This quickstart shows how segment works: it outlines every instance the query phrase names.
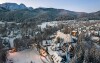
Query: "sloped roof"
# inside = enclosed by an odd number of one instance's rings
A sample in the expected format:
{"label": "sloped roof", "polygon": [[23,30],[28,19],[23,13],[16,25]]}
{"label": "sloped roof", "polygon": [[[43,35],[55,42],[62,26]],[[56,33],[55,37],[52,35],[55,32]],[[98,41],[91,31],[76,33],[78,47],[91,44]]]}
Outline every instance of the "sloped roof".
{"label": "sloped roof", "polygon": [[58,31],[55,39],[53,40],[56,41],[57,39],[57,37],[62,38],[64,41],[64,43],[69,42],[74,42],[71,35],[69,34],[65,34],[59,31]]}

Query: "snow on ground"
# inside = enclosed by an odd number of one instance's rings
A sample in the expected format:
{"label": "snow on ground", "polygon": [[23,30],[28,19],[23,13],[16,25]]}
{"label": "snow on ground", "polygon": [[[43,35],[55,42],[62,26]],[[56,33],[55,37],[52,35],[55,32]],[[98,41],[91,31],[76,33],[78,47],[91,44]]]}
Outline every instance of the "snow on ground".
{"label": "snow on ground", "polygon": [[8,40],[12,49],[14,47],[14,43],[13,42],[15,38],[16,37],[12,38],[6,37],[1,37],[4,39],[8,42]]}
{"label": "snow on ground", "polygon": [[46,28],[47,24],[49,26],[57,26],[59,24],[65,24],[71,21],[54,21],[50,22],[44,22],[41,24],[37,26],[42,28],[40,29]]}
{"label": "snow on ground", "polygon": [[57,26],[57,21],[53,21],[55,22],[45,22],[40,25],[37,26],[40,27],[42,28],[40,29],[46,28],[47,24],[49,26]]}
{"label": "snow on ground", "polygon": [[14,46],[14,43],[13,42],[15,38],[9,38],[9,40],[11,48],[15,47]]}
{"label": "snow on ground", "polygon": [[13,31],[11,31],[10,35],[8,37],[4,37],[4,39],[8,40],[10,44],[11,48],[14,48],[14,43],[13,43],[16,38],[21,38],[22,37],[21,34],[19,34],[15,37],[13,37]]}
{"label": "snow on ground", "polygon": [[90,38],[94,41],[99,41],[100,39],[99,37],[92,37]]}
{"label": "snow on ground", "polygon": [[0,24],[4,24],[3,25],[6,23],[10,24],[15,23],[18,25],[22,23],[10,22],[4,22],[0,21]]}
{"label": "snow on ground", "polygon": [[[22,51],[13,53],[9,53],[7,59],[8,57],[8,59],[7,63],[9,63],[9,60],[12,60],[13,62],[14,63],[32,63],[30,62],[37,63],[44,63],[42,61],[43,59],[46,63],[50,63],[46,61],[45,58],[41,57],[37,51],[36,48],[34,49],[29,49]],[[42,59],[42,60],[41,61],[41,59]]]}
{"label": "snow on ground", "polygon": [[56,41],[57,39],[57,37],[64,39],[64,43],[69,42],[73,42],[72,36],[69,34],[65,34],[59,31],[58,31],[55,39],[53,40]]}
{"label": "snow on ground", "polygon": [[0,21],[0,24],[5,24],[5,23]]}

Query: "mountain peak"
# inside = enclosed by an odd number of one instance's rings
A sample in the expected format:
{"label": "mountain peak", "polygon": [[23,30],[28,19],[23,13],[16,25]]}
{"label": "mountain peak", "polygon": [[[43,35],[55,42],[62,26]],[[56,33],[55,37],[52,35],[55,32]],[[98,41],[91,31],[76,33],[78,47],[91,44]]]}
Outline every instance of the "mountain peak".
{"label": "mountain peak", "polygon": [[21,6],[26,7],[22,2],[20,5]]}
{"label": "mountain peak", "polygon": [[21,9],[26,9],[27,7],[23,4],[22,3],[19,5]]}
{"label": "mountain peak", "polygon": [[4,4],[0,4],[0,7],[7,8],[5,9],[12,10],[16,10],[27,9],[27,7],[23,4],[22,3],[19,5],[16,3],[2,3]]}

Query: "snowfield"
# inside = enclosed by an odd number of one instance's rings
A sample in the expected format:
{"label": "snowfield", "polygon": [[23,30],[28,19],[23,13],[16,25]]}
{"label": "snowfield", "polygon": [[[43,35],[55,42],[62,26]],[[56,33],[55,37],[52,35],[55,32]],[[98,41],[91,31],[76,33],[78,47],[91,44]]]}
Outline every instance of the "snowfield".
{"label": "snowfield", "polygon": [[45,61],[46,63],[50,63],[48,62],[47,62],[45,58],[40,56],[37,50],[36,51],[36,47],[35,49],[28,49],[23,51],[11,53],[9,53],[7,58],[7,60],[8,58],[7,63],[11,63],[11,61],[14,63],[32,63],[30,62],[35,63],[44,63],[41,61]]}
{"label": "snowfield", "polygon": [[40,29],[46,28],[47,24],[49,26],[57,26],[58,21],[57,23],[57,21],[52,21],[54,22],[45,22],[40,25],[37,26],[42,28]]}

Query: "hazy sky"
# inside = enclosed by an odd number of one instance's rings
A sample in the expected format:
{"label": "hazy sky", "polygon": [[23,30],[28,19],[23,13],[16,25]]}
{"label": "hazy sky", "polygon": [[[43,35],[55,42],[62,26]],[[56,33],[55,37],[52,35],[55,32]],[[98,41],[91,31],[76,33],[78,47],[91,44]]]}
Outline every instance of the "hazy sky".
{"label": "hazy sky", "polygon": [[64,9],[68,10],[82,12],[92,12],[99,11],[100,9],[100,0],[0,0],[0,4],[3,3],[7,2],[18,3],[18,4],[22,3],[29,7],[30,6],[34,8],[40,7],[44,7],[51,8],[49,7],[56,8]]}

